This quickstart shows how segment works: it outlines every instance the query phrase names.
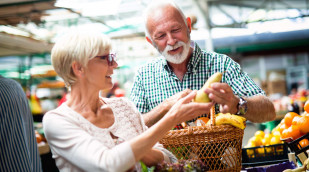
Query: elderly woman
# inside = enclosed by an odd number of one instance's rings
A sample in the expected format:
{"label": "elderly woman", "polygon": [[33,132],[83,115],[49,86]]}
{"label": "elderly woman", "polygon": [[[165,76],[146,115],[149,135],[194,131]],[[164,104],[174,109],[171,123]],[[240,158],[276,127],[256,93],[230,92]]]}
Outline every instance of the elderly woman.
{"label": "elderly woman", "polygon": [[72,32],[57,41],[52,50],[51,56],[53,66],[58,75],[62,78],[71,91],[71,97],[64,103],[56,109],[46,113],[43,120],[44,131],[57,165],[60,171],[115,171],[140,170],[139,161],[143,161],[148,166],[154,165],[163,161],[175,162],[175,157],[169,152],[157,143],[164,135],[168,131],[177,124],[194,118],[208,111],[213,103],[200,104],[191,101],[196,94],[195,90],[178,101],[161,120],[149,129],[145,125],[142,117],[132,102],[125,98],[105,98],[101,96],[101,90],[113,88],[112,77],[113,71],[117,66],[115,59],[115,54],[111,53],[111,43],[109,38],[99,33],[93,32]]}

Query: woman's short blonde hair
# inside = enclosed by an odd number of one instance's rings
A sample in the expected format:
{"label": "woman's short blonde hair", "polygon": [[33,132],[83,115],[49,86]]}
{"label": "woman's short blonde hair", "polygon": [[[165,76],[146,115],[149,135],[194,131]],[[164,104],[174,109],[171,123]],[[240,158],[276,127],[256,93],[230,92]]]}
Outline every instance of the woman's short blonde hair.
{"label": "woman's short blonde hair", "polygon": [[77,62],[86,68],[88,61],[96,56],[101,52],[111,51],[111,40],[105,35],[99,32],[93,31],[89,31],[71,30],[70,33],[63,36],[58,40],[56,42],[51,52],[51,58],[54,69],[57,73],[64,81],[67,87],[70,88],[74,84],[77,79],[73,72],[72,67],[72,62]]}

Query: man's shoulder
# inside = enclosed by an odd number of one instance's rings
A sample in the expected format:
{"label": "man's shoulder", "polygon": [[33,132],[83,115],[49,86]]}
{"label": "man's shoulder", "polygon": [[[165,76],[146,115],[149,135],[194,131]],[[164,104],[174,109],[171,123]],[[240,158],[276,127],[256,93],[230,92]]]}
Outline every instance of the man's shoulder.
{"label": "man's shoulder", "polygon": [[155,58],[154,58],[148,61],[137,69],[139,70],[137,71],[142,72],[146,72],[146,71],[148,72],[158,69],[162,68],[164,65],[164,59],[161,57],[157,57]]}
{"label": "man's shoulder", "polygon": [[212,51],[203,50],[202,49],[200,53],[204,56],[207,57],[219,58],[217,57],[227,57],[227,55],[220,53]]}

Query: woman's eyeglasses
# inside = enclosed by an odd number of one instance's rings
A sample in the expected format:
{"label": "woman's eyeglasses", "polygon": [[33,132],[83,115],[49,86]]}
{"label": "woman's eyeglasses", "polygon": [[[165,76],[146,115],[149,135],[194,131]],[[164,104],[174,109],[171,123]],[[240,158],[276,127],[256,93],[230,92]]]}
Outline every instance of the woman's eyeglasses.
{"label": "woman's eyeglasses", "polygon": [[95,56],[101,58],[102,59],[106,59],[108,63],[109,66],[113,66],[116,61],[116,53],[110,53],[110,54],[102,56]]}

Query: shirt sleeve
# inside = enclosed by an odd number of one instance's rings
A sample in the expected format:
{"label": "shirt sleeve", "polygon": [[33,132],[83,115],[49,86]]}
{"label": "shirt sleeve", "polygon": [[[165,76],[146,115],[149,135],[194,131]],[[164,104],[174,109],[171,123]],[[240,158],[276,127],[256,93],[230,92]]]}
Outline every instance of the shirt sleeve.
{"label": "shirt sleeve", "polygon": [[144,87],[143,84],[142,73],[140,69],[137,73],[137,75],[135,76],[133,85],[130,96],[131,100],[133,101],[137,108],[139,112],[144,113],[146,113],[150,111],[150,109],[148,101],[146,96],[146,92]]}
{"label": "shirt sleeve", "polygon": [[[163,145],[158,142],[159,143],[156,143],[153,147],[153,148],[158,150],[162,152],[164,157],[164,161],[168,162],[169,163],[176,163],[178,160],[172,153],[163,147]],[[143,132],[147,130],[148,128],[145,124],[145,123],[142,116],[141,115],[137,110],[134,111],[139,114],[140,122],[142,126]]]}
{"label": "shirt sleeve", "polygon": [[[92,137],[89,133],[86,132],[82,129],[76,124],[70,121],[70,119],[62,116],[56,113],[46,113],[43,119],[43,127],[45,134],[47,140],[50,145],[53,152],[56,156],[60,156],[68,161],[72,164],[77,167],[83,171],[124,171],[134,166],[135,164],[135,158],[130,145],[128,142],[124,142],[110,149],[101,142]],[[57,166],[61,166],[61,164],[57,164]]]}
{"label": "shirt sleeve", "polygon": [[248,74],[241,69],[240,65],[233,60],[227,56],[223,56],[222,60],[223,59],[225,59],[224,66],[223,76],[223,80],[221,81],[225,82],[232,87],[232,89],[235,95],[248,97],[256,95],[265,95],[265,93],[248,75]]}

